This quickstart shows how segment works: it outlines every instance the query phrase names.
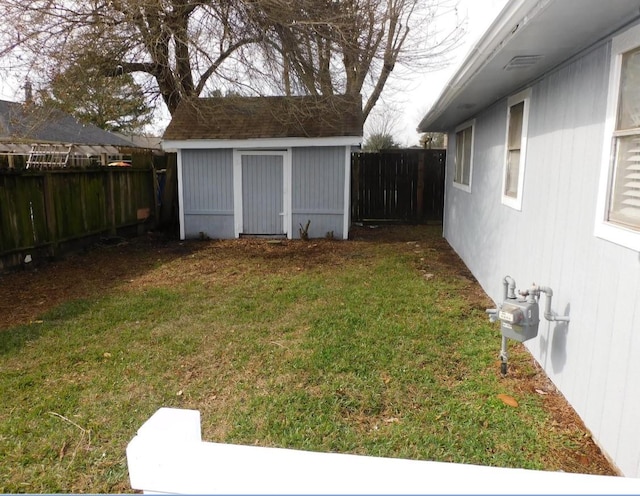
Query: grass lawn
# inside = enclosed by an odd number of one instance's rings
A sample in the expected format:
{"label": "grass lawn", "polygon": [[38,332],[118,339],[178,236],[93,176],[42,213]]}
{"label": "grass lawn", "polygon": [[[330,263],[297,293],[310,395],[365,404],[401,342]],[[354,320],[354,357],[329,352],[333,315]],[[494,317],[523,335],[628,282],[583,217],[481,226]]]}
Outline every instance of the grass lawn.
{"label": "grass lawn", "polygon": [[[100,249],[34,271],[0,276],[4,305],[0,310],[0,491],[4,492],[130,492],[124,449],[142,423],[161,406],[200,409],[205,440],[220,442],[537,469],[612,473],[578,420],[521,346],[510,345],[510,376],[499,377],[500,334],[497,324],[490,324],[484,310],[492,304],[441,237],[439,226],[361,229],[352,241],[287,241],[280,245],[260,240],[220,241],[134,241],[126,245]],[[505,394],[517,399],[518,407],[508,406],[497,396]]]}

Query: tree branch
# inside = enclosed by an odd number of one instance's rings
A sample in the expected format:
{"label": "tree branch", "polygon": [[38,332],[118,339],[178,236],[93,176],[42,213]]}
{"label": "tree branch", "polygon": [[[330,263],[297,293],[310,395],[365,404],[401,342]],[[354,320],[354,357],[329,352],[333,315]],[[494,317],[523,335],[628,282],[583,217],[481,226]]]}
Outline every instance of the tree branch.
{"label": "tree branch", "polygon": [[262,37],[256,37],[239,41],[231,45],[221,53],[218,56],[214,62],[203,72],[195,89],[195,95],[200,95],[210,77],[217,71],[221,64],[233,54],[237,50],[244,46],[262,41]]}

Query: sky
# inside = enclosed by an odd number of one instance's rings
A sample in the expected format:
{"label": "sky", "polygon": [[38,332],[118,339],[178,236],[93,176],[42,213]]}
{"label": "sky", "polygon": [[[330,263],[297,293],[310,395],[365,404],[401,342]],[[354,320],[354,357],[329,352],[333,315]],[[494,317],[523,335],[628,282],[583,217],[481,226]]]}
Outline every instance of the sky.
{"label": "sky", "polygon": [[[461,17],[466,19],[466,32],[459,47],[451,53],[452,57],[451,63],[444,69],[420,75],[412,79],[404,80],[400,83],[390,84],[383,94],[383,98],[376,106],[380,112],[389,107],[393,120],[392,131],[396,142],[404,146],[413,146],[419,144],[419,134],[415,130],[420,121],[440,94],[445,85],[475,43],[489,26],[508,0],[459,0],[458,7],[458,12]],[[23,96],[19,83],[6,81],[0,81],[0,99],[12,101],[20,101]],[[161,122],[153,126],[154,134],[161,134],[168,121],[168,112],[163,112],[166,122]],[[368,130],[365,126],[365,137]]]}
{"label": "sky", "polygon": [[459,0],[458,9],[461,16],[467,19],[466,32],[459,47],[452,54],[452,60],[449,66],[441,70],[429,73],[407,83],[407,91],[389,95],[390,105],[398,109],[399,115],[397,125],[393,127],[395,140],[401,145],[412,146],[419,144],[419,134],[415,130],[421,120],[438,97],[446,84],[474,45],[484,33],[509,0]]}

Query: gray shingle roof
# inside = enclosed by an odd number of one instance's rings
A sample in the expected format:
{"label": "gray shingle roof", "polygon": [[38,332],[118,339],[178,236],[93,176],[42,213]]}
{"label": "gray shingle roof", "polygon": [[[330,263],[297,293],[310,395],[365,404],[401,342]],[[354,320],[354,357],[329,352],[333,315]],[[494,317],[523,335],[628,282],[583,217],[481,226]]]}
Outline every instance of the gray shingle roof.
{"label": "gray shingle roof", "polygon": [[187,99],[183,100],[174,113],[172,119],[163,136],[164,140],[214,139],[246,139],[265,138],[362,136],[363,129],[362,105],[360,96],[340,96],[322,97],[306,96],[284,97],[234,97]]}
{"label": "gray shingle roof", "polygon": [[90,124],[81,124],[70,115],[55,109],[32,105],[28,105],[0,100],[0,141],[43,142],[50,142],[70,144],[99,145],[107,145],[127,147],[135,147],[131,142]]}

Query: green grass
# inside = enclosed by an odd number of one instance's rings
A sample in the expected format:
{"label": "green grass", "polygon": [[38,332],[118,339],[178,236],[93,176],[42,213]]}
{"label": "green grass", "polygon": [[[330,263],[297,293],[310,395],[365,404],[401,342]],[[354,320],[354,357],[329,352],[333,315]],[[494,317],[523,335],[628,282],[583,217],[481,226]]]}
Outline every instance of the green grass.
{"label": "green grass", "polygon": [[[437,262],[438,253],[427,247],[436,230],[423,228],[419,247],[405,243],[358,242],[356,252],[347,243],[319,242],[328,254],[305,257],[306,243],[290,242],[279,256],[278,248],[257,243],[244,250],[233,249],[233,243],[194,243],[194,256],[165,262],[149,272],[150,283],[117,288],[99,297],[66,302],[44,314],[34,323],[0,331],[0,491],[5,492],[118,492],[130,490],[124,449],[142,423],[161,406],[199,409],[202,414],[204,440],[395,457],[557,470],[549,454],[561,451],[570,439],[549,428],[550,419],[539,395],[522,393],[515,379],[501,380],[496,362],[500,345],[499,330],[488,323],[481,300],[467,297],[476,284],[452,271],[451,266]],[[526,354],[515,351],[514,358],[524,376],[533,373]],[[495,397],[501,392],[517,397],[520,407],[511,408]],[[178,277],[192,264],[199,264],[189,277]],[[432,277],[425,277],[420,265],[426,265]],[[216,269],[200,270],[208,264]]]}

